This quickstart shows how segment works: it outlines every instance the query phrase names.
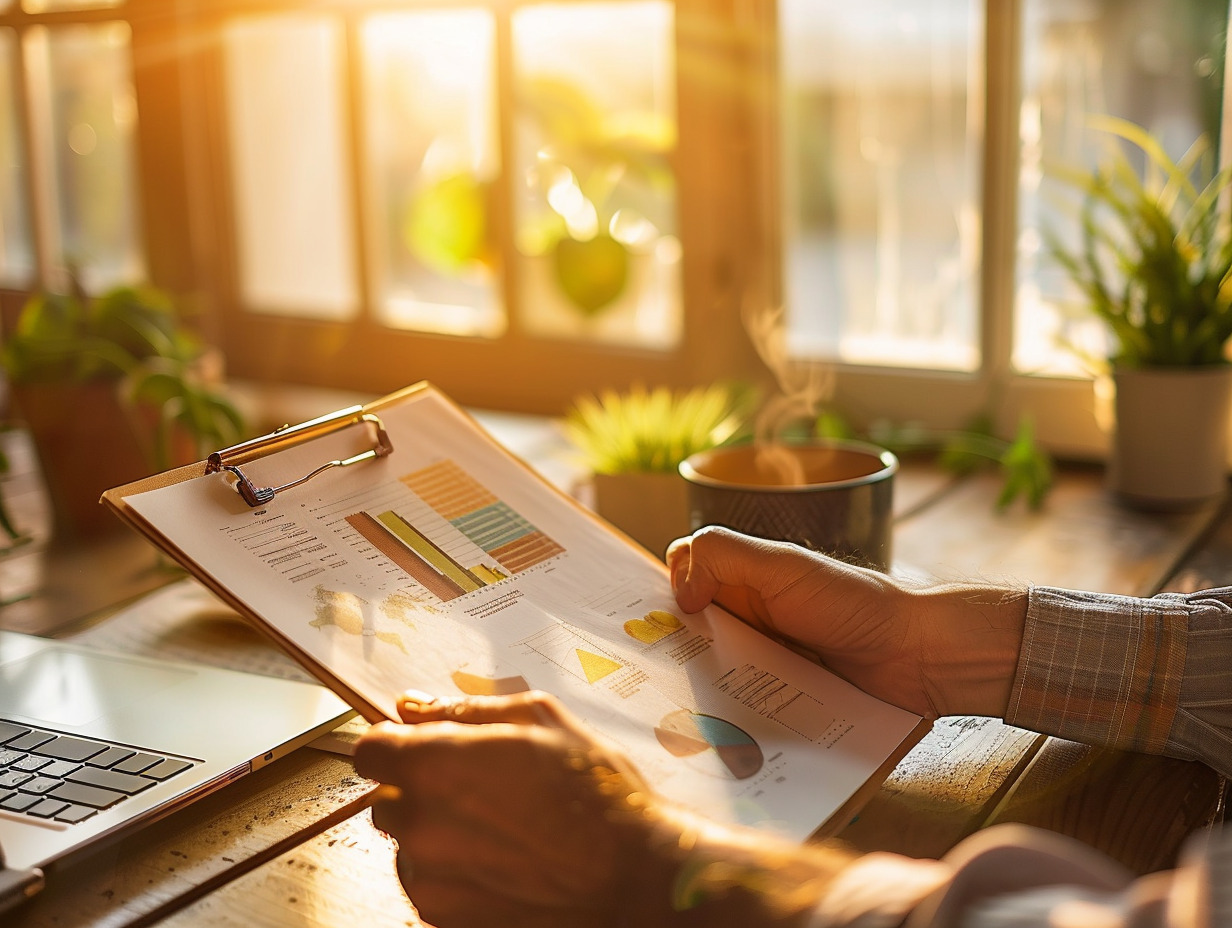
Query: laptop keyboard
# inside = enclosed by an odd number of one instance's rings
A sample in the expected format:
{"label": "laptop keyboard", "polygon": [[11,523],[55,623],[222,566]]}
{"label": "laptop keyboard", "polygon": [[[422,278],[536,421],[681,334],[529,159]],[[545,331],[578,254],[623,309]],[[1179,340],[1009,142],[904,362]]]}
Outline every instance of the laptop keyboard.
{"label": "laptop keyboard", "polygon": [[194,766],[192,761],[112,743],[65,734],[0,718],[0,809],[44,820],[71,824],[83,821],[159,783],[169,780]]}

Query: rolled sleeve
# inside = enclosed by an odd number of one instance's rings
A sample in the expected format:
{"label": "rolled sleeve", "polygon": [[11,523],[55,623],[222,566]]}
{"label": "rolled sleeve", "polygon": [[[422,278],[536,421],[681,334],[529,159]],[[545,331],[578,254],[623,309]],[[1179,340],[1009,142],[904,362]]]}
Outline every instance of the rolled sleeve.
{"label": "rolled sleeve", "polygon": [[1006,718],[1011,724],[1077,741],[1204,761],[1225,775],[1232,772],[1232,588],[1192,594],[1166,593],[1150,599],[1034,586],[1030,591],[1023,642]]}

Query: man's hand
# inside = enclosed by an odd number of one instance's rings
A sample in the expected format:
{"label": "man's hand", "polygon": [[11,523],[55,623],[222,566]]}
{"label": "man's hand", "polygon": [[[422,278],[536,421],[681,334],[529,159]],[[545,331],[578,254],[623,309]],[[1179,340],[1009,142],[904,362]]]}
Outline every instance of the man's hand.
{"label": "man's hand", "polygon": [[423,703],[409,698],[398,707],[406,724],[379,723],[360,740],[355,755],[356,772],[384,783],[373,809],[373,823],[398,841],[398,875],[424,921],[440,928],[661,928],[691,926],[750,928],[798,924],[849,854],[801,847],[754,832],[706,822],[654,797],[621,752],[604,744],[549,695],[526,692],[520,695]]}
{"label": "man's hand", "polygon": [[669,545],[666,557],[679,606],[687,612],[698,612],[713,600],[754,627],[802,646],[835,672],[871,694],[926,717],[954,714],[1002,716],[1005,711],[1016,665],[1026,607],[1024,590],[969,584],[953,584],[914,588],[881,572],[853,566],[791,544],[751,538],[720,527],[709,527]]}

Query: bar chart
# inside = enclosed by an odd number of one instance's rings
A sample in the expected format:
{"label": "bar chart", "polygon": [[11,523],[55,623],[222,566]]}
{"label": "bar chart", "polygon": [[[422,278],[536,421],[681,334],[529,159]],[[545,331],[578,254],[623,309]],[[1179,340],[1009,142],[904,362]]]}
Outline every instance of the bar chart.
{"label": "bar chart", "polygon": [[[398,567],[442,601],[448,601],[504,579],[564,552],[563,547],[537,528],[452,461],[445,460],[400,477],[401,483],[415,495],[415,505],[349,513],[345,521]],[[427,506],[435,516],[430,525],[419,524],[413,510]],[[487,560],[473,556],[464,563],[453,552],[459,549],[468,553],[478,551],[487,556]]]}

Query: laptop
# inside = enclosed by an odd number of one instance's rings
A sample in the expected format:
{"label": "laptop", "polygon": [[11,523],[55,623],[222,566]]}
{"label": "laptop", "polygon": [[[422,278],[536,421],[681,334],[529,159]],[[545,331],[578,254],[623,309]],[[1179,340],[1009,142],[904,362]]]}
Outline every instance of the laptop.
{"label": "laptop", "polygon": [[356,713],[331,692],[317,685],[208,666],[144,658],[0,630],[0,912],[15,906],[54,880],[55,868],[132,828],[161,817],[277,759],[340,725]]}

